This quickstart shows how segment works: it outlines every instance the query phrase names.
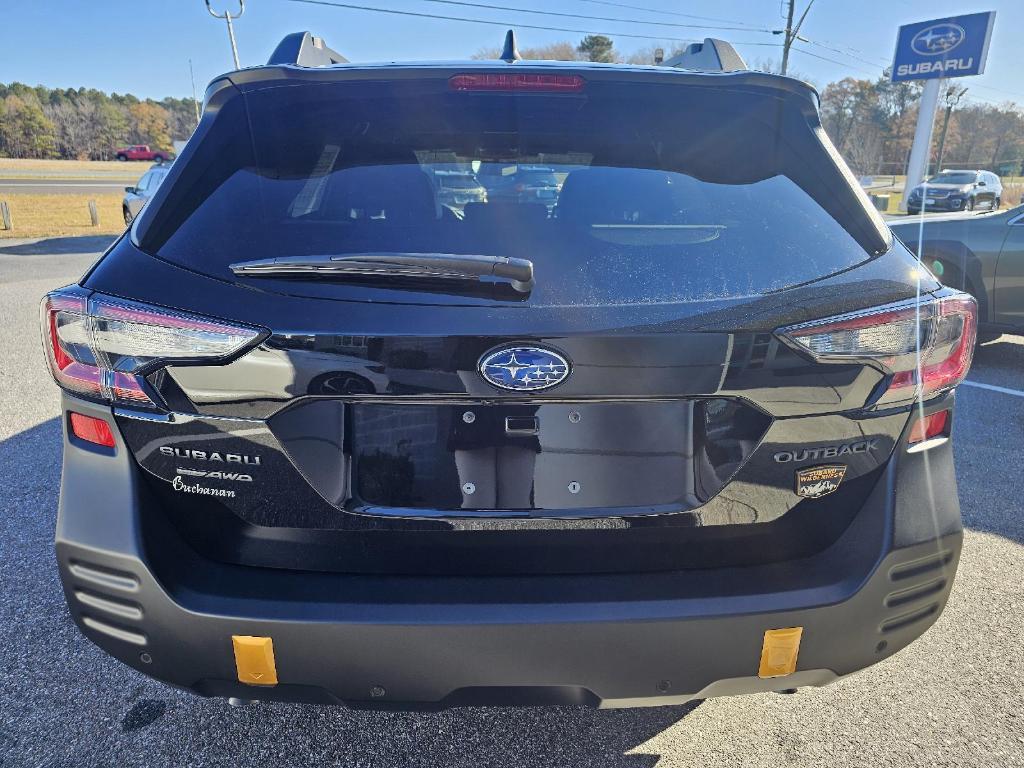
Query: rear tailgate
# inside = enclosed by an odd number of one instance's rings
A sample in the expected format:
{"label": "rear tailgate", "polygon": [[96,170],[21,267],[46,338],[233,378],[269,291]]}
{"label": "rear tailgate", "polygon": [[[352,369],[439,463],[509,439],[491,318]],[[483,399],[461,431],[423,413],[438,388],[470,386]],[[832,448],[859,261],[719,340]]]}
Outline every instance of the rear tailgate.
{"label": "rear tailgate", "polygon": [[[265,327],[266,341],[229,364],[175,366],[149,375],[149,383],[175,417],[157,420],[123,412],[118,421],[157,500],[195,547],[219,559],[278,567],[402,573],[509,573],[662,570],[774,561],[815,553],[837,538],[860,508],[907,421],[907,411],[879,414],[865,410],[884,375],[864,362],[823,365],[785,345],[772,332],[783,325],[914,296],[911,260],[862,200],[821,132],[809,93],[754,77],[702,80],[673,73],[582,71],[572,93],[461,91],[443,70],[390,80],[346,71],[327,81],[247,82],[215,92],[201,128],[132,234],[90,277],[88,287]],[[479,254],[532,260],[537,284],[526,295],[498,279],[468,282],[370,277],[338,279],[236,276],[230,265],[250,260],[369,252]],[[459,202],[439,195],[430,178],[438,173],[502,173],[523,163],[553,169],[562,183],[553,206],[527,202]],[[836,462],[846,467],[837,491],[819,499],[796,495],[796,469]]]}

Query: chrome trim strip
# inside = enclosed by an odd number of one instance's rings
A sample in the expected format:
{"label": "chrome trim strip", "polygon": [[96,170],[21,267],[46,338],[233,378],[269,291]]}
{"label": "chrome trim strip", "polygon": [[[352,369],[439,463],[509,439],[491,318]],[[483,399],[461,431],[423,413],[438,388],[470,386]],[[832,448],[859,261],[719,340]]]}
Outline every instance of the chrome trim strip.
{"label": "chrome trim strip", "polygon": [[946,443],[950,440],[949,436],[938,436],[940,437],[931,438],[914,444],[907,448],[907,453],[919,453],[937,447]]}
{"label": "chrome trim strip", "polygon": [[165,423],[184,424],[199,420],[204,421],[208,420],[252,423],[266,423],[263,419],[248,417],[230,417],[199,414],[192,414],[177,412],[154,412],[121,407],[114,407],[113,412],[115,416],[156,423]]}

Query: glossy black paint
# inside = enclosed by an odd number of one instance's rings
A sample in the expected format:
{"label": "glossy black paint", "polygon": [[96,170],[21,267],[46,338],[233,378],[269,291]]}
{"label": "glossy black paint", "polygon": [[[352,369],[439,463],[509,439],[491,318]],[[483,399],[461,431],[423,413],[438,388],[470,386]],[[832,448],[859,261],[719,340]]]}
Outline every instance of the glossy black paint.
{"label": "glossy black paint", "polygon": [[[351,569],[495,567],[577,569],[664,568],[681,561],[708,563],[707,557],[770,560],[819,549],[838,534],[857,508],[857,482],[883,465],[907,419],[907,411],[873,416],[869,402],[883,375],[866,365],[817,365],[778,341],[771,331],[782,325],[915,296],[914,259],[900,246],[850,272],[776,295],[666,307],[544,308],[385,305],[274,295],[195,274],[141,253],[124,238],[90,274],[87,288],[275,329],[263,343],[225,366],[175,366],[148,378],[169,409],[183,415],[170,422],[118,419],[129,446],[217,447],[224,453],[262,457],[251,482],[202,479],[206,486],[233,490],[233,498],[187,497],[171,487],[181,463],[154,450],[136,456],[166,511],[202,550],[235,562]],[[662,488],[628,470],[629,457],[607,457],[609,447],[645,430],[644,421],[677,418],[678,437],[665,433],[666,454],[691,455],[702,448],[705,408],[718,401],[755,421],[727,456],[690,464],[686,477]],[[563,385],[525,397],[487,384],[475,369],[482,354],[499,344],[528,341],[559,349],[573,362],[573,373]],[[879,438],[879,450],[852,457],[842,491],[819,501],[800,500],[793,491],[793,473],[800,466],[781,466],[771,459],[779,450],[846,443],[867,436]],[[494,534],[509,525],[556,524],[543,538],[548,557],[540,567],[512,563],[525,547],[507,530],[486,546],[466,547],[464,538],[435,536],[430,558],[407,558],[399,538],[368,545],[337,532],[318,539],[302,532],[464,531],[463,517],[480,530]],[[527,451],[542,444],[503,433],[505,417],[527,415],[581,434],[563,446],[600,449],[576,454]],[[504,446],[523,458],[510,500],[502,505],[478,472]],[[492,429],[476,446],[477,471],[459,467],[452,430],[468,409]],[[715,534],[656,540],[646,530],[717,527],[736,547],[700,549]],[[583,531],[604,541],[600,563],[579,555]],[[618,481],[595,495],[587,479],[608,473]],[[479,487],[489,503],[473,505],[462,489],[467,481]],[[569,410],[585,416],[579,425],[568,423]],[[786,525],[765,526],[798,510]],[[567,491],[573,481],[586,489],[576,494]],[[385,433],[374,429],[382,423],[397,425]],[[193,461],[184,469],[207,469]]]}

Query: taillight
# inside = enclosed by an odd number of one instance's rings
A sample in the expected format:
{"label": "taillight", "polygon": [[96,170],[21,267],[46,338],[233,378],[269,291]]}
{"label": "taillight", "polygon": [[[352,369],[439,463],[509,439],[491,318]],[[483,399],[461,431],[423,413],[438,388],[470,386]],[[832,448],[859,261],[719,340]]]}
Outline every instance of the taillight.
{"label": "taillight", "polygon": [[540,92],[573,93],[582,91],[586,83],[581,76],[539,73],[466,73],[452,76],[449,80],[449,87],[456,91],[517,91]]}
{"label": "taillight", "polygon": [[977,324],[977,305],[974,297],[960,293],[940,298],[928,297],[779,329],[780,337],[821,361],[847,362],[856,359],[875,365],[891,376],[878,402],[883,404],[930,397],[953,388],[966,377],[973,355]]}
{"label": "taillight", "polygon": [[88,297],[77,288],[53,292],[44,297],[42,305],[43,336],[50,370],[56,382],[66,390],[111,402],[151,406],[156,405],[148,393],[142,376],[167,364],[229,357],[260,337],[260,330],[97,294]]}

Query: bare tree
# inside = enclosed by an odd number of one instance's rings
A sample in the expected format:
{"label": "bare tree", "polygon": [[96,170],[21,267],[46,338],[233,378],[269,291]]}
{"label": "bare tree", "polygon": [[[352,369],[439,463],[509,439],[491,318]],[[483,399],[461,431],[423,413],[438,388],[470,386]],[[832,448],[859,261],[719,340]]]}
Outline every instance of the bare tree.
{"label": "bare tree", "polygon": [[[572,42],[565,41],[538,47],[528,47],[519,49],[522,58],[532,60],[551,60],[570,61],[577,60],[581,58]],[[485,60],[498,59],[501,54],[501,48],[481,48],[471,58],[475,60]]]}

